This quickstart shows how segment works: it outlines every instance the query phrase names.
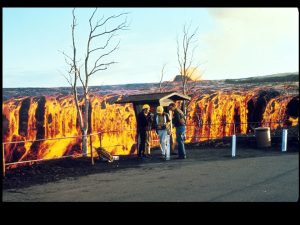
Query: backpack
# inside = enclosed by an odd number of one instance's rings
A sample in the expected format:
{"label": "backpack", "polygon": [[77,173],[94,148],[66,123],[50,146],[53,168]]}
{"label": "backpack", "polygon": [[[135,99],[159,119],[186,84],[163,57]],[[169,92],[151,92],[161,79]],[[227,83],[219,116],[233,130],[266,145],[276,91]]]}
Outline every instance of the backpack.
{"label": "backpack", "polygon": [[[161,127],[161,129],[166,129],[169,136],[171,133],[171,125],[170,121],[167,121],[167,115],[164,113],[163,112],[164,123]],[[158,115],[156,115],[155,122],[156,122],[156,126],[158,126],[158,121],[159,123],[158,119]]]}

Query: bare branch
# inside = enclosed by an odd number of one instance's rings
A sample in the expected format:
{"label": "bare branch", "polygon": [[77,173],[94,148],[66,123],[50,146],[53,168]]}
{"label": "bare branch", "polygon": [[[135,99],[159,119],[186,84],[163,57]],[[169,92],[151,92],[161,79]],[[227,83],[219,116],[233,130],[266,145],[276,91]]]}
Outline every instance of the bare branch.
{"label": "bare branch", "polygon": [[112,33],[119,30],[124,30],[128,27],[127,22],[127,20],[125,20],[125,21],[118,25],[117,27],[112,29],[108,31],[105,30],[104,32],[97,34],[91,36],[91,40],[92,39],[96,37],[102,36],[103,35]]}
{"label": "bare branch", "polygon": [[159,89],[161,93],[162,91],[162,82],[164,74],[164,70],[166,65],[166,63],[164,63],[161,71],[161,78],[159,84]]}
{"label": "bare branch", "polygon": [[107,47],[109,43],[112,38],[113,37],[117,35],[114,34],[110,35],[110,36],[107,40],[105,45],[101,47],[96,48],[89,51],[88,53],[91,53],[98,50],[103,50]]}
{"label": "bare branch", "polygon": [[[106,31],[102,33],[94,35],[95,36],[91,36],[91,38],[92,38],[103,35],[105,34],[114,32],[114,31],[123,29],[127,27],[128,27],[127,24],[127,17],[124,22],[120,24],[115,28],[109,31]],[[94,32],[97,28],[101,27],[106,24],[106,22],[112,19],[114,19],[124,15],[126,15],[129,13],[122,13],[118,15],[114,15],[109,17],[101,24],[99,24],[99,20],[97,23],[95,27],[93,28],[92,33],[94,33]],[[101,18],[100,22],[102,20]]]}
{"label": "bare branch", "polygon": [[69,72],[68,74],[69,76],[69,78],[63,73],[59,70],[57,70],[61,75],[62,76],[65,78],[72,88],[73,86],[72,82],[73,84],[72,79],[71,77]]}
{"label": "bare branch", "polygon": [[181,59],[180,61],[180,56],[179,41],[177,37],[177,57],[180,69],[180,74],[181,74],[183,69]]}
{"label": "bare branch", "polygon": [[189,62],[189,64],[187,68],[187,70],[189,70],[193,62],[194,58],[194,53],[196,49],[198,46],[197,44],[196,46],[193,47],[195,48],[193,48]]}
{"label": "bare branch", "polygon": [[[102,70],[106,70],[107,69],[109,65],[117,63],[118,62],[116,62],[112,61],[114,62],[105,63],[101,64],[95,68],[95,70],[90,74],[88,75],[90,76],[98,71]],[[105,66],[104,68],[99,68],[102,67]]]}
{"label": "bare branch", "polygon": [[81,74],[79,69],[76,76],[78,78],[79,78],[80,81],[83,87],[84,88],[85,88],[85,84],[83,80],[82,79]]}
{"label": "bare branch", "polygon": [[65,52],[58,50],[58,51],[64,55],[64,56],[72,61],[73,61],[73,58],[66,54]]}
{"label": "bare branch", "polygon": [[[93,30],[92,25],[92,20],[94,16],[95,12],[96,14],[97,8],[95,8],[95,9],[91,16],[89,20],[90,28],[92,30]],[[95,29],[96,29],[96,28],[95,27]]]}
{"label": "bare branch", "polygon": [[89,76],[94,73],[95,69],[99,66],[98,64],[99,60],[100,60],[104,57],[109,55],[120,47],[119,46],[120,40],[117,45],[110,51],[104,54],[103,54],[95,61],[93,69],[88,73],[87,72],[88,76]]}

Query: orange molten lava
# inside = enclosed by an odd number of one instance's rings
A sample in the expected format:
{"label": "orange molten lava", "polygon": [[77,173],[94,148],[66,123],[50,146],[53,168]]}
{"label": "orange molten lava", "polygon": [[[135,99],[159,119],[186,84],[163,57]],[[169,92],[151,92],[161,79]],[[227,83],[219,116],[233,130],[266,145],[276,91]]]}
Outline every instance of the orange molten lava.
{"label": "orange molten lava", "polygon": [[[3,128],[3,142],[10,142],[43,139],[40,141],[4,144],[5,158],[5,163],[38,159],[50,159],[68,155],[81,155],[81,134],[75,104],[72,96],[43,96],[41,97],[25,97],[7,100],[3,104],[2,116]],[[188,106],[187,125],[187,142],[195,142],[215,138],[219,138],[237,133],[245,134],[251,131],[247,122],[258,122],[262,125],[267,123],[273,130],[279,126],[278,121],[289,121],[292,126],[298,125],[298,117],[287,116],[288,104],[298,96],[294,95],[287,96],[276,94],[270,96],[263,92],[259,88],[252,91],[225,90],[221,91],[211,91],[211,93],[195,94]],[[121,155],[136,154],[136,119],[132,104],[114,104],[121,96],[116,94],[111,94],[103,96],[90,95],[89,133],[94,134],[88,140],[88,147],[93,146],[93,154],[97,156],[96,149],[101,146],[114,155]],[[153,131],[153,145],[158,146],[157,137]],[[53,138],[62,138],[64,137],[72,137],[58,140],[43,140]],[[254,117],[258,121],[251,121]],[[83,107],[83,101],[79,105]]]}

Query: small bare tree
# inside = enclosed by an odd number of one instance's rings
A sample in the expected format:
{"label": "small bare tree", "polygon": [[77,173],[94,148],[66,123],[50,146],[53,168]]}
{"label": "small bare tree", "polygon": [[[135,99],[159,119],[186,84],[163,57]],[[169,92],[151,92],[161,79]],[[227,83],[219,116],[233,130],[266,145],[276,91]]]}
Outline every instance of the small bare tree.
{"label": "small bare tree", "polygon": [[165,63],[164,63],[161,70],[160,81],[158,84],[157,91],[159,91],[161,93],[165,92],[166,90],[171,91],[175,91],[176,87],[174,85],[173,80],[165,81],[163,81],[165,73],[165,68],[167,64]]}
{"label": "small bare tree", "polygon": [[165,67],[166,65],[166,63],[164,63],[161,71],[161,78],[159,84],[159,92],[163,92],[164,90],[163,80]]}
{"label": "small bare tree", "polygon": [[[186,95],[191,93],[192,90],[195,86],[194,74],[198,69],[200,64],[195,65],[194,62],[194,53],[196,49],[198,46],[196,43],[196,35],[198,31],[198,26],[192,33],[190,30],[190,24],[187,28],[186,23],[183,28],[183,35],[182,40],[177,39],[177,58],[179,66],[180,78],[182,85],[182,93]],[[183,101],[182,109],[183,109],[185,116],[187,112],[187,110],[186,101]]]}
{"label": "small bare tree", "polygon": [[[73,53],[71,56],[63,52],[61,53],[65,56],[65,60],[69,67],[68,76],[64,75],[71,87],[77,111],[78,118],[82,136],[82,150],[83,154],[87,154],[87,138],[88,126],[89,104],[89,81],[90,77],[100,71],[106,70],[111,65],[118,62],[106,60],[109,55],[116,51],[119,47],[119,42],[111,47],[112,38],[116,35],[118,31],[128,29],[127,19],[117,25],[113,25],[111,29],[107,29],[108,23],[117,18],[124,16],[129,13],[122,13],[117,15],[113,15],[106,18],[104,16],[99,20],[93,24],[93,19],[98,8],[96,8],[89,19],[90,30],[88,36],[86,51],[83,64],[79,66],[80,60],[77,59],[77,52],[75,38],[75,29],[78,24],[77,23],[75,13],[75,7],[72,11],[73,18],[71,27],[72,33],[72,45]],[[77,90],[79,81],[81,83],[82,89],[82,99],[84,103],[83,112],[83,116],[80,108],[79,101],[78,90]],[[104,40],[104,46],[96,43],[99,39]],[[91,55],[97,53],[95,61],[91,60]],[[83,65],[84,66],[83,75],[81,72]],[[91,47],[93,41],[95,46],[96,47]]]}

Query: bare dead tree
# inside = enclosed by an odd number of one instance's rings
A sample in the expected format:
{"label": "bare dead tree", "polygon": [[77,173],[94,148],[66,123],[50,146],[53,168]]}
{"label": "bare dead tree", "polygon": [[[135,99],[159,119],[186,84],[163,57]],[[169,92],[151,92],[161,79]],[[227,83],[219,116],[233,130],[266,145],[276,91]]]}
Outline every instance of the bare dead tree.
{"label": "bare dead tree", "polygon": [[[71,56],[62,51],[65,58],[65,61],[69,68],[68,74],[64,76],[72,88],[72,91],[76,107],[82,138],[82,150],[83,154],[87,154],[87,138],[88,126],[89,104],[89,78],[98,72],[106,70],[111,65],[118,62],[106,60],[109,55],[119,49],[119,42],[111,47],[112,39],[119,31],[128,29],[127,18],[117,25],[111,25],[112,28],[108,29],[105,27],[109,27],[109,23],[115,19],[126,15],[129,13],[122,13],[117,15],[113,15],[106,18],[104,16],[94,24],[93,21],[97,8],[93,12],[89,20],[90,31],[89,31],[85,55],[83,64],[79,65],[80,61],[77,58],[77,52],[75,38],[75,29],[78,24],[77,23],[75,13],[75,7],[72,11],[73,18],[71,27],[72,33],[72,45],[73,53]],[[79,82],[80,82],[83,91],[81,99],[79,99],[77,87]],[[81,111],[79,102],[84,101],[83,115]],[[97,54],[97,55],[95,60],[90,59],[92,54]],[[104,45],[97,44],[99,40],[104,40]],[[81,73],[83,65],[84,67],[83,74]],[[91,47],[92,41],[95,47]]]}
{"label": "bare dead tree", "polygon": [[[195,64],[194,61],[194,53],[196,49],[198,46],[196,43],[197,40],[195,39],[198,31],[198,26],[192,33],[190,30],[191,23],[187,28],[186,23],[183,28],[183,35],[182,40],[177,39],[177,58],[179,66],[180,75],[182,86],[182,93],[186,95],[191,93],[195,86],[194,75],[195,71],[197,71],[200,65],[201,64]],[[183,101],[183,103],[182,108],[186,116],[187,110],[186,101]]]}
{"label": "bare dead tree", "polygon": [[159,92],[163,92],[164,90],[163,80],[165,67],[166,65],[166,63],[164,63],[162,67],[161,74],[161,78],[159,84]]}

